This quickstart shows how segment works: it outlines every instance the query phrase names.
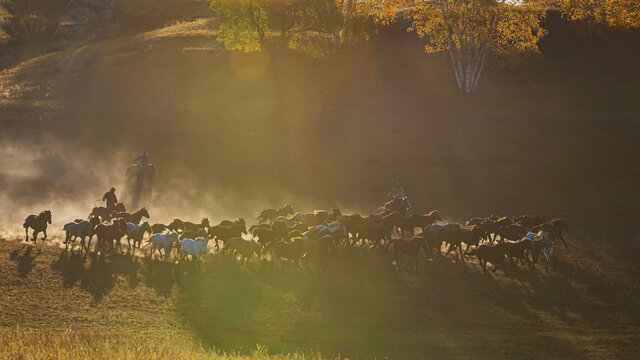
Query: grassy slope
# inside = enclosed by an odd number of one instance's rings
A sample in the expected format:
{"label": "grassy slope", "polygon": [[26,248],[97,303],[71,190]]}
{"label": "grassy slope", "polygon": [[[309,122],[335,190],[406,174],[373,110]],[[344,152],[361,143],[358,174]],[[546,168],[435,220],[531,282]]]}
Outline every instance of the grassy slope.
{"label": "grassy slope", "polygon": [[[510,276],[483,273],[476,263],[464,264],[447,259],[426,262],[421,275],[408,270],[411,262],[402,258],[400,272],[388,263],[390,255],[362,250],[348,251],[307,273],[299,272],[286,264],[280,270],[273,262],[252,263],[247,273],[221,255],[212,255],[202,269],[193,266],[169,264],[126,255],[103,259],[69,254],[54,246],[39,245],[35,247],[13,241],[1,241],[0,269],[3,274],[0,321],[4,327],[0,342],[16,338],[14,327],[20,325],[21,331],[46,328],[48,332],[69,331],[58,340],[65,345],[67,337],[79,337],[91,347],[112,339],[136,347],[148,341],[139,351],[153,355],[160,343],[181,356],[203,353],[198,344],[226,351],[246,351],[261,343],[273,353],[305,352],[365,357],[418,358],[529,358],[534,354],[546,358],[631,358],[638,352],[638,289],[632,274],[632,264],[610,257],[604,247],[587,246],[575,254],[561,248],[552,266],[533,273],[510,267]],[[40,335],[27,335],[28,340]]]}

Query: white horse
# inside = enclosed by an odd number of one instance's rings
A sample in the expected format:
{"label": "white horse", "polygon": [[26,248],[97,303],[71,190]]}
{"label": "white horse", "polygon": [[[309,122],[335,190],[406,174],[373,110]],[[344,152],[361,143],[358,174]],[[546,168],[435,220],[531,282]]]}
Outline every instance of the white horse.
{"label": "white horse", "polygon": [[190,255],[199,262],[202,255],[206,254],[208,245],[209,239],[203,237],[199,237],[195,239],[187,238],[183,239],[180,248],[180,254],[181,260],[187,258],[187,255]]}
{"label": "white horse", "polygon": [[67,248],[70,242],[73,243],[75,242],[76,238],[80,238],[82,250],[86,249],[85,248],[85,238],[89,238],[89,244],[94,234],[93,231],[93,225],[89,222],[84,220],[77,222],[70,222],[64,225],[63,229],[66,233],[65,242],[64,242]]}
{"label": "white horse", "polygon": [[161,249],[164,249],[164,258],[169,258],[174,243],[179,243],[179,235],[176,231],[172,231],[168,233],[161,233],[153,234],[150,238],[148,242],[152,243],[150,255],[152,258],[154,252],[157,247],[159,252],[162,260],[163,256]]}
{"label": "white horse", "polygon": [[145,232],[152,234],[151,228],[148,222],[144,221],[141,225],[134,224],[127,221],[127,229],[126,234],[129,247],[131,250],[131,239],[133,241],[134,248],[137,242],[138,246],[139,249],[144,236]]}
{"label": "white horse", "polygon": [[302,234],[306,239],[317,239],[323,237],[327,235],[331,235],[334,240],[334,246],[337,246],[340,242],[348,240],[348,233],[345,225],[338,221],[331,221],[324,225],[317,225],[312,229]]}
{"label": "white horse", "polygon": [[236,258],[236,255],[241,255],[243,264],[245,264],[245,268],[247,267],[249,258],[255,253],[259,258],[262,254],[260,245],[256,242],[252,240],[245,240],[240,237],[233,237],[228,240],[225,244],[225,249],[228,249],[233,256],[235,262]]}

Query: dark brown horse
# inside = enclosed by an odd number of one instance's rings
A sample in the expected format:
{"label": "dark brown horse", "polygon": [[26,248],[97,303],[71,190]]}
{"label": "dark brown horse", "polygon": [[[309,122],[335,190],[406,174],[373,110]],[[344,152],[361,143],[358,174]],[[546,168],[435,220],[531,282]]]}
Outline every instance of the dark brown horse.
{"label": "dark brown horse", "polygon": [[392,212],[397,211],[404,216],[409,208],[409,204],[406,198],[401,199],[397,198],[393,198],[395,199],[386,202],[383,206],[384,209],[379,213],[383,215]]}
{"label": "dark brown horse", "polygon": [[142,218],[144,217],[149,218],[149,214],[146,209],[145,207],[142,208],[132,213],[123,212],[119,213],[117,213],[112,217],[117,218],[122,218],[127,222],[135,224],[139,224]]}
{"label": "dark brown horse", "polygon": [[408,227],[413,231],[416,227],[424,228],[438,221],[443,221],[443,220],[440,214],[437,210],[433,210],[427,214],[413,214],[408,218],[407,223]]}
{"label": "dark brown horse", "polygon": [[126,212],[126,208],[122,202],[118,202],[115,206],[111,211],[105,207],[99,206],[101,207],[94,207],[90,213],[89,217],[99,217],[103,221],[107,221],[111,219],[114,213],[119,213]]}
{"label": "dark brown horse", "polygon": [[218,239],[224,243],[229,239],[233,237],[241,237],[242,234],[247,234],[247,229],[244,220],[242,218],[237,221],[230,223],[232,224],[227,226],[223,225],[217,225],[210,228],[208,232],[210,239],[215,239],[216,247],[219,249]]}
{"label": "dark brown horse", "polygon": [[184,230],[184,222],[179,218],[173,218],[171,222],[167,225],[167,229],[171,231],[174,231],[179,232]]}
{"label": "dark brown horse", "polygon": [[397,257],[399,253],[403,253],[408,255],[412,257],[415,261],[415,268],[416,272],[419,272],[419,254],[420,248],[424,248],[426,246],[425,242],[425,238],[421,236],[413,236],[409,241],[398,239],[392,240],[391,244],[392,244],[394,248],[394,252],[393,257],[391,261],[393,263],[395,260],[399,267],[399,265],[397,262]]}
{"label": "dark brown horse", "polygon": [[47,224],[51,224],[52,220],[52,216],[50,210],[46,210],[37,215],[29,215],[25,220],[23,226],[25,230],[25,240],[27,243],[29,239],[28,234],[28,229],[31,228],[33,229],[33,236],[32,241],[35,243],[37,239],[37,235],[41,232],[45,233],[44,234],[43,240],[46,240],[47,236],[46,230],[47,228]]}
{"label": "dark brown horse", "polygon": [[183,230],[188,231],[186,230],[196,231],[203,229],[201,230],[206,230],[210,228],[211,227],[209,221],[209,219],[205,217],[200,221],[202,222],[198,224],[186,221],[183,221]]}
{"label": "dark brown horse", "polygon": [[288,204],[279,209],[274,209],[272,208],[263,210],[257,218],[260,223],[270,222],[274,219],[279,216],[287,216],[295,214],[293,207]]}
{"label": "dark brown horse", "polygon": [[[94,230],[94,234],[97,236],[98,245],[96,246],[103,249],[108,242],[112,250],[115,250],[116,244],[122,252],[121,242],[121,238],[126,234],[126,229],[127,227],[125,219],[117,219],[113,220],[111,224],[98,224]],[[90,247],[91,238],[87,247],[88,251]]]}
{"label": "dark brown horse", "polygon": [[481,245],[476,249],[472,250],[469,254],[471,255],[475,255],[478,259],[485,272],[486,272],[488,262],[492,263],[495,267],[491,270],[495,273],[497,265],[503,264],[506,257],[507,247],[506,243],[500,243],[493,246],[487,245]]}
{"label": "dark brown horse", "polygon": [[165,232],[163,231],[167,230],[167,225],[165,225],[161,223],[157,223],[150,226],[153,234]]}
{"label": "dark brown horse", "polygon": [[546,218],[543,216],[523,215],[512,218],[514,221],[528,230],[530,230],[537,226],[546,222]]}
{"label": "dark brown horse", "polygon": [[549,232],[553,239],[561,240],[565,247],[569,248],[565,240],[562,235],[563,235],[563,230],[568,230],[568,223],[564,219],[556,218],[547,223],[541,224],[537,226],[532,229],[536,232],[541,231],[545,231]]}

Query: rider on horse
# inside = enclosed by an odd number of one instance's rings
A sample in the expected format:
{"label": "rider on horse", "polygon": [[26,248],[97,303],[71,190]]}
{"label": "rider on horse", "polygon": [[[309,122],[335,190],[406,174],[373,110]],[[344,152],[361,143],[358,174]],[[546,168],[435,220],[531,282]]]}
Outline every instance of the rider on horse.
{"label": "rider on horse", "polygon": [[139,161],[141,166],[144,166],[142,167],[149,165],[149,158],[147,152],[148,151],[143,151],[143,154],[135,159],[133,162],[134,163],[138,161]]}
{"label": "rider on horse", "polygon": [[117,198],[115,194],[116,189],[113,186],[109,191],[105,193],[102,200],[107,202],[105,203],[107,203],[106,207],[109,212],[113,211],[115,209],[117,202]]}
{"label": "rider on horse", "polygon": [[387,198],[390,200],[397,199],[402,200],[406,200],[406,201],[408,208],[411,208],[411,204],[403,188],[400,184],[401,183],[397,183],[392,187],[391,191],[387,194]]}

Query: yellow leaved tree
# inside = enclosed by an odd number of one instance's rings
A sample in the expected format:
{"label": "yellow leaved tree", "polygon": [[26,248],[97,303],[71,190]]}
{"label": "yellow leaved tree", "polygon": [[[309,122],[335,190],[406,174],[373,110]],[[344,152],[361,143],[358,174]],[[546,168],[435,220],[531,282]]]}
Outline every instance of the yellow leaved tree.
{"label": "yellow leaved tree", "polygon": [[519,61],[528,55],[539,54],[538,42],[547,32],[540,26],[545,14],[545,8],[537,2],[505,0],[426,0],[417,2],[405,15],[413,22],[410,29],[426,40],[425,49],[427,53],[435,53],[444,52],[448,54],[459,89],[469,94],[475,91],[487,62],[491,60],[510,61]]}
{"label": "yellow leaved tree", "polygon": [[568,19],[582,21],[586,27],[586,31],[588,35],[597,35],[597,25],[607,25],[612,27],[635,28],[640,28],[640,0],[559,0],[559,5]]}
{"label": "yellow leaved tree", "polygon": [[367,38],[381,26],[387,24],[394,19],[399,9],[408,0],[211,0],[211,9],[216,12],[220,20],[219,40],[229,49],[251,52],[260,50],[266,41],[272,40],[284,43],[289,47],[318,55],[329,53],[345,41]]}

